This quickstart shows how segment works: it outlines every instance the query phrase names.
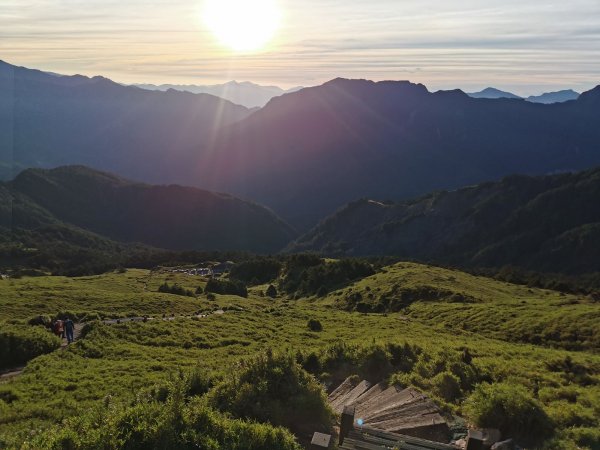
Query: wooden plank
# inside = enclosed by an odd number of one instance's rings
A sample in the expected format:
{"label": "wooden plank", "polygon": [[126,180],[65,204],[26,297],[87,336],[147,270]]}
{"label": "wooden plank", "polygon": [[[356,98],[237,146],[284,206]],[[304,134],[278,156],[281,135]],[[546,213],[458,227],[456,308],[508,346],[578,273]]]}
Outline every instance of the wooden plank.
{"label": "wooden plank", "polygon": [[394,433],[387,432],[366,426],[363,426],[360,431],[364,434],[365,433],[381,437],[392,440],[401,441],[411,444],[420,444],[436,450],[456,450],[456,447],[448,444],[444,444],[428,440],[405,435]]}

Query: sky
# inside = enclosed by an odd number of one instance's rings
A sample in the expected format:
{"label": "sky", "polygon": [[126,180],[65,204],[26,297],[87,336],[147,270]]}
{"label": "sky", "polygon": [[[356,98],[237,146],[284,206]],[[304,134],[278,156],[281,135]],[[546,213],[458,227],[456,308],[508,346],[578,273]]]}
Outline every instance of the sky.
{"label": "sky", "polygon": [[203,20],[203,0],[0,0],[0,58],[12,64],[67,74],[102,75],[122,83],[146,83],[205,84],[246,80],[285,87],[316,85],[336,77],[405,80],[423,83],[432,90],[456,88],[474,92],[490,85],[524,95],[567,88],[583,91],[600,84],[600,0],[277,0],[281,13],[281,22],[272,41],[259,51],[240,53],[223,46]]}

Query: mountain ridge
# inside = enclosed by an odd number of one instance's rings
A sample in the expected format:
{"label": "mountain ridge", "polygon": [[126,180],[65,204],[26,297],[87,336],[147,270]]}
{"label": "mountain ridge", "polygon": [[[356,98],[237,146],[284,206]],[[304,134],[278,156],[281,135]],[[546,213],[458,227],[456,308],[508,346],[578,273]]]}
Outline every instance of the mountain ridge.
{"label": "mountain ridge", "polygon": [[121,85],[103,77],[57,76],[40,71],[13,66],[5,63],[0,66],[0,139],[3,168],[0,178],[10,179],[23,169],[30,167],[53,167],[69,164],[81,164],[152,182],[174,181],[180,168],[204,145],[219,128],[252,114],[249,109],[208,94],[193,94],[174,91],[156,92]]}
{"label": "mountain ridge", "polygon": [[533,103],[541,103],[545,104],[562,103],[568,101],[575,100],[579,97],[579,93],[571,89],[547,92],[537,95],[532,95],[524,97],[492,87],[488,87],[480,91],[466,94],[473,98],[497,99],[504,98],[524,100]]}
{"label": "mountain ridge", "polygon": [[[281,249],[294,235],[294,231],[273,213],[262,206],[240,200],[232,196],[178,185],[153,185],[132,181],[107,173],[80,166],[66,166],[53,169],[26,169],[6,185],[12,192],[31,203],[23,212],[42,211],[41,220],[28,220],[34,229],[47,224],[67,224],[115,241],[129,243],[138,242],[158,248],[174,250],[233,250],[263,252],[272,252]],[[21,220],[11,224],[11,228],[28,225]]]}
{"label": "mountain ridge", "polygon": [[254,112],[212,96],[171,91],[157,92],[117,85],[105,79],[65,78],[24,69],[12,70],[17,82],[0,84],[8,95],[0,95],[0,139],[2,151],[0,162],[6,177],[27,167],[53,167],[71,164],[81,164],[151,183],[175,183],[220,192],[224,192],[268,206],[296,228],[305,231],[344,204],[361,197],[405,200],[437,189],[453,189],[517,173],[535,175],[568,170],[582,170],[600,164],[600,129],[596,126],[600,108],[595,89],[585,93],[576,101],[546,105],[511,99],[473,99],[460,90],[430,92],[424,85],[401,81],[337,80],[270,99],[266,106]]}
{"label": "mountain ridge", "polygon": [[324,220],[312,230],[287,247],[287,252],[312,251],[338,256],[390,255],[415,259],[428,262],[454,264],[467,267],[499,267],[513,265],[532,270],[579,273],[600,271],[600,211],[590,206],[600,197],[600,167],[583,172],[533,177],[512,175],[497,182],[489,182],[452,191],[441,191],[400,203],[383,203],[367,199],[352,202]]}
{"label": "mountain ridge", "polygon": [[364,80],[335,79],[322,85],[272,99],[265,107],[218,135],[209,150],[199,155],[194,172],[212,190],[226,190],[244,198],[252,198],[271,207],[296,226],[305,229],[343,204],[363,196],[396,199],[410,198],[437,189],[453,189],[464,185],[496,179],[513,173],[540,174],[564,170],[580,170],[600,164],[598,145],[600,134],[594,124],[600,109],[593,99],[593,91],[574,102],[551,105],[536,104],[514,99],[473,99],[460,90],[429,92],[425,86],[408,82],[375,82]]}
{"label": "mountain ridge", "polygon": [[261,85],[247,81],[240,82],[233,80],[225,83],[210,85],[182,84],[163,84],[159,85],[151,84],[134,84],[133,86],[149,90],[167,91],[171,89],[193,93],[205,93],[210,94],[249,108],[259,108],[265,106],[272,98],[300,90],[304,87],[296,87],[288,89],[284,89],[277,86],[271,86]]}

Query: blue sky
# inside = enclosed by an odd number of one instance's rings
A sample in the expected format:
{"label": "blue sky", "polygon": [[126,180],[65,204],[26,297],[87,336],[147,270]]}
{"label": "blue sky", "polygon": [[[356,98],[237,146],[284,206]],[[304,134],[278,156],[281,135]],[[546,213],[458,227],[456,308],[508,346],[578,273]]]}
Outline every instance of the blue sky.
{"label": "blue sky", "polygon": [[275,38],[268,47],[259,52],[240,54],[223,48],[206,27],[201,18],[203,0],[0,0],[0,58],[15,64],[63,73],[101,74],[122,82],[185,83],[203,84],[238,79],[285,86],[314,85],[335,77],[382,79],[405,79],[426,84],[431,89],[458,87],[468,91],[492,85],[521,94],[533,94],[560,88],[588,89],[600,83],[600,0],[457,0],[453,2],[438,0],[279,0],[284,19]]}

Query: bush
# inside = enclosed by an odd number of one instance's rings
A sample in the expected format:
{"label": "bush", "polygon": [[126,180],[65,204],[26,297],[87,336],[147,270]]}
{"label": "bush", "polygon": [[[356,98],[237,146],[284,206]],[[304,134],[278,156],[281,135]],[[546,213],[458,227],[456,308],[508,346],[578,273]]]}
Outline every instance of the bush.
{"label": "bush", "polygon": [[307,325],[309,329],[310,330],[314,332],[319,332],[323,330],[323,329],[322,325],[320,321],[316,319],[309,319]]}
{"label": "bush", "polygon": [[176,284],[170,285],[165,281],[163,284],[158,287],[158,292],[171,294],[178,295],[182,296],[195,297],[195,293],[192,290],[186,289]]}
{"label": "bush", "polygon": [[109,450],[125,449],[134,450],[152,449],[247,450],[300,450],[301,448],[287,430],[264,424],[258,424],[229,418],[210,408],[202,398],[193,398],[187,402],[180,385],[175,387],[162,403],[151,399],[140,399],[134,405],[127,407],[117,406],[89,411],[65,420],[61,425],[52,428],[24,443],[23,448],[44,450],[57,449],[81,450],[94,448]]}
{"label": "bush", "polygon": [[231,278],[255,285],[266,283],[276,279],[278,276],[282,266],[281,262],[273,258],[257,258],[239,263],[232,267],[230,274]]}
{"label": "bush", "polygon": [[207,376],[205,372],[204,372],[197,369],[191,372],[185,379],[186,395],[189,396],[199,396],[204,394],[208,392],[211,387],[213,386],[213,382],[211,378]]}
{"label": "bush", "polygon": [[53,351],[59,348],[61,344],[61,340],[44,328],[25,325],[21,326],[2,324],[0,331],[0,368],[8,368],[21,365],[36,357]]}
{"label": "bush", "polygon": [[505,383],[498,383],[492,384],[484,383],[477,386],[469,398],[465,401],[464,409],[469,418],[478,426],[499,428],[504,436],[510,436],[515,438],[526,445],[534,445],[549,437],[552,430],[552,424],[539,402],[534,399],[524,387]]}
{"label": "bush", "polygon": [[284,291],[288,293],[297,293],[301,295],[318,295],[323,296],[332,291],[351,282],[374,274],[374,270],[371,264],[366,261],[355,259],[345,259],[337,261],[326,261],[315,255],[298,254],[290,256],[285,266],[282,286]]}
{"label": "bush", "polygon": [[48,327],[52,324],[52,320],[49,316],[45,315],[40,315],[32,318],[28,320],[28,324],[32,326],[43,326]]}
{"label": "bush", "polygon": [[460,380],[453,374],[449,372],[443,372],[438,374],[433,378],[432,383],[436,394],[448,402],[453,402],[460,398],[462,395],[460,384]]}
{"label": "bush", "polygon": [[322,379],[325,373],[331,383],[336,383],[340,382],[350,375],[357,375],[370,381],[375,382],[383,380],[395,371],[408,372],[412,369],[418,356],[422,351],[419,347],[403,344],[371,345],[367,346],[349,345],[339,342],[317,352],[301,353],[297,354],[297,360],[306,370],[315,375],[320,375]]}
{"label": "bush", "polygon": [[206,285],[205,292],[210,292],[218,294],[227,295],[235,295],[246,298],[248,294],[246,286],[242,282],[235,280],[220,280],[213,278],[211,278]]}
{"label": "bush", "polygon": [[333,414],[329,408],[325,394],[317,381],[297,364],[291,355],[275,355],[267,352],[243,363],[238,371],[233,371],[229,378],[219,384],[208,394],[211,404],[220,410],[230,412],[234,417],[252,419],[277,425],[285,426],[297,434],[311,433],[317,430],[327,431],[332,423]]}
{"label": "bush", "polygon": [[273,284],[269,285],[266,291],[266,295],[269,297],[274,298],[278,296],[277,290]]}

